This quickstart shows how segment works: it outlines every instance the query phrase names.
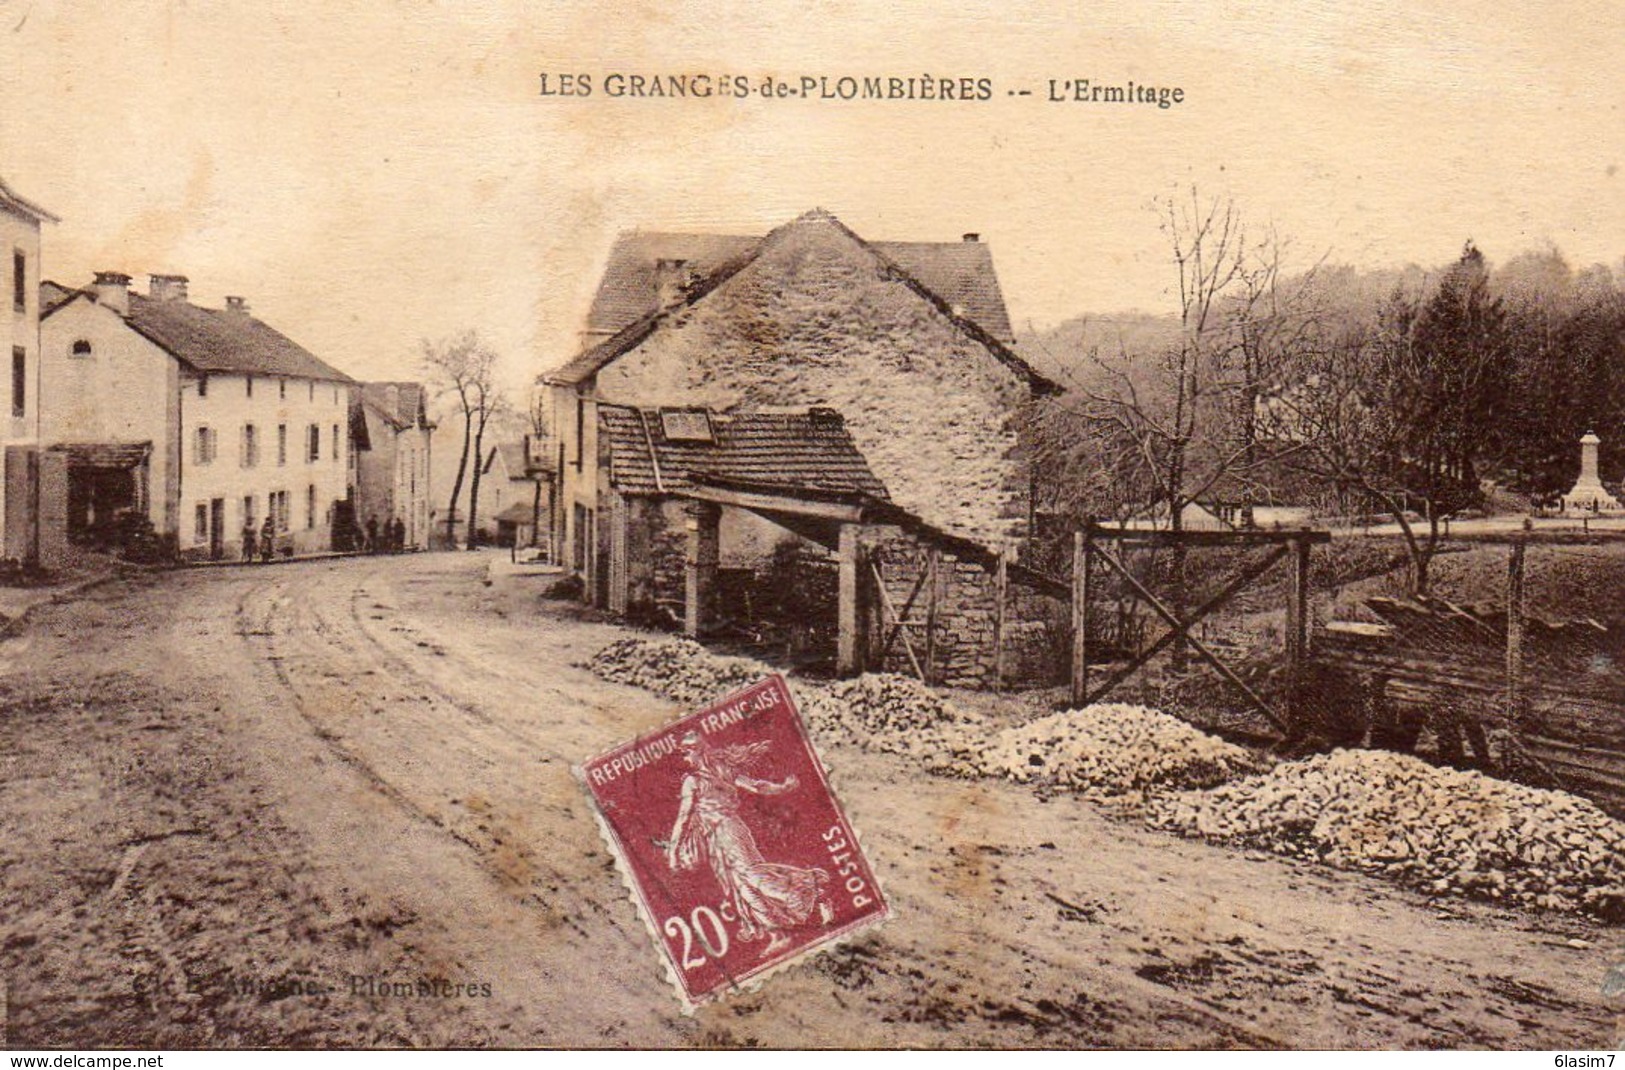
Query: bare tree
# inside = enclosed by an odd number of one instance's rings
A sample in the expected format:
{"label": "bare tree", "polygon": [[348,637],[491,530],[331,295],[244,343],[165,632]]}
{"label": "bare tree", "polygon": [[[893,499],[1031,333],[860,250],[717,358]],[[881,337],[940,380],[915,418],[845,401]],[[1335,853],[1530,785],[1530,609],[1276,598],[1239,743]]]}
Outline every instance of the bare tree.
{"label": "bare tree", "polygon": [[1291,464],[1341,491],[1352,489],[1392,516],[1402,532],[1410,562],[1410,590],[1419,597],[1428,594],[1431,562],[1441,541],[1443,520],[1480,501],[1479,464],[1499,451],[1510,349],[1499,304],[1487,294],[1483,256],[1469,243],[1460,260],[1443,276],[1435,292],[1426,300],[1396,291],[1374,327],[1353,330],[1324,351],[1298,384],[1272,398],[1267,406],[1275,440],[1292,443]]}
{"label": "bare tree", "polygon": [[1274,451],[1260,449],[1259,411],[1263,400],[1293,378],[1301,356],[1316,344],[1315,269],[1289,282],[1282,277],[1283,244],[1271,230],[1251,242],[1236,206],[1226,199],[1207,201],[1194,189],[1158,204],[1177,275],[1179,303],[1178,325],[1163,344],[1146,347],[1118,343],[1115,352],[1092,351],[1061,397],[1035,405],[1028,421],[1033,459],[1052,506],[1074,513],[1125,515],[1144,509],[1176,531],[1184,526],[1187,508],[1222,490],[1249,499],[1263,471],[1274,469]]}
{"label": "bare tree", "polygon": [[436,342],[424,341],[422,347],[424,368],[436,396],[454,399],[463,422],[463,441],[446,520],[448,542],[453,543],[456,512],[472,456],[473,463],[467,523],[467,545],[471,550],[476,544],[477,507],[480,478],[483,465],[483,440],[488,421],[504,406],[503,395],[496,381],[497,354],[472,329],[459,335]]}

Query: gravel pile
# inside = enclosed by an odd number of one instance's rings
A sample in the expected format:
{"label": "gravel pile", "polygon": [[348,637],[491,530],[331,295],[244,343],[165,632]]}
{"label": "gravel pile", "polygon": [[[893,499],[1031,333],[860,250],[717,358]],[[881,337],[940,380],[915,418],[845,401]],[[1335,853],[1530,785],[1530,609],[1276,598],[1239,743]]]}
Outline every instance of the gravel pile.
{"label": "gravel pile", "polygon": [[959,751],[985,747],[990,730],[982,716],[949,703],[917,679],[894,674],[867,674],[854,679],[836,682],[802,702],[809,719],[825,738],[878,750],[913,755],[931,761],[945,761]]}
{"label": "gravel pile", "polygon": [[[819,742],[854,744],[866,748],[945,761],[970,749],[984,747],[989,733],[981,716],[958,708],[913,678],[881,673],[820,686],[799,681],[793,686],[797,704]],[[692,640],[627,638],[612,643],[590,659],[586,667],[603,678],[643,688],[697,709],[776,670],[752,659],[714,655]]]}
{"label": "gravel pile", "polygon": [[969,756],[958,771],[972,775],[995,775],[1019,781],[1051,784],[1096,797],[1208,787],[1258,769],[1257,759],[1248,751],[1207,734],[1161,711],[1125,704],[1097,704],[1078,710],[1063,712],[1004,730],[979,754]]}
{"label": "gravel pile", "polygon": [[1463,894],[1560,910],[1582,910],[1615,920],[1625,917],[1625,827],[1586,800],[1561,792],[1530,788],[1467,771],[1436,767],[1411,756],[1379,751],[1340,751],[1274,767],[1273,771],[1206,791],[1181,793],[1154,800],[1149,818],[1152,825],[1212,840],[1243,843],[1351,869],[1377,873],[1441,893]]}
{"label": "gravel pile", "polygon": [[713,655],[693,640],[678,638],[654,640],[627,638],[610,643],[587,662],[587,669],[604,679],[639,687],[685,705],[701,707],[758,681],[775,670],[751,659]]}

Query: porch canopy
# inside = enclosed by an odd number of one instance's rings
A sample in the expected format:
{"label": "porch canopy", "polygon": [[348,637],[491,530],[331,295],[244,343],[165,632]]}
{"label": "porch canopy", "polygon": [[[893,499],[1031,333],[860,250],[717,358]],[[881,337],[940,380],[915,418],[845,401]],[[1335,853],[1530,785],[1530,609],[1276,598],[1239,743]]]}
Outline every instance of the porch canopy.
{"label": "porch canopy", "polygon": [[[707,624],[715,603],[719,514],[723,506],[751,511],[838,554],[838,671],[844,674],[859,670],[859,622],[867,608],[861,603],[859,534],[866,525],[897,527],[960,558],[992,570],[1000,565],[1000,552],[938,528],[893,502],[858,491],[831,490],[772,481],[733,478],[690,471],[688,485],[675,495],[695,503],[689,543],[685,632],[696,638]],[[1070,597],[1069,587],[1037,571],[1007,561],[1003,562],[1011,579],[1058,598]]]}

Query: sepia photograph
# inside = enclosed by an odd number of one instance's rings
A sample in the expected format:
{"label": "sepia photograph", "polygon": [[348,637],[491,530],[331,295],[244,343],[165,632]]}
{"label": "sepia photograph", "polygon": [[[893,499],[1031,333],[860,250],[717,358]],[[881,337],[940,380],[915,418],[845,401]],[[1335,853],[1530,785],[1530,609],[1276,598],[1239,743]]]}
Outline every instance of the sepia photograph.
{"label": "sepia photograph", "polygon": [[0,1047],[16,1052],[656,1050],[1542,1051],[1588,1068],[1625,1043],[1625,173],[1625,10],[1607,3],[1522,7],[1469,2],[810,3],[356,0],[338,5],[169,0],[127,6],[0,0],[0,289],[10,341],[0,407]]}

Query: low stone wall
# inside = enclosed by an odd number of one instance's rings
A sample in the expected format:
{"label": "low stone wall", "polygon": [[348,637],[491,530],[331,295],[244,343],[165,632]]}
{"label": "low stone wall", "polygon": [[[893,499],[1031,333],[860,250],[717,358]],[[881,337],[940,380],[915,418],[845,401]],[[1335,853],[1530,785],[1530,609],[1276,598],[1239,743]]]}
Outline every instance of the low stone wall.
{"label": "low stone wall", "polygon": [[[918,536],[893,528],[870,529],[865,544],[867,555],[877,563],[892,610],[902,615],[913,593],[902,632],[872,671],[913,673],[909,649],[932,682],[948,686],[989,689],[1004,686],[1049,686],[1065,680],[1069,610],[1064,602],[1033,590],[1012,579],[1006,585],[1002,642],[998,639],[1000,615],[996,569],[932,543],[927,536]],[[878,656],[891,624],[876,600],[869,625],[872,656]],[[928,576],[933,549],[937,556],[935,608],[931,613],[932,595]],[[860,578],[873,586],[872,574]]]}

